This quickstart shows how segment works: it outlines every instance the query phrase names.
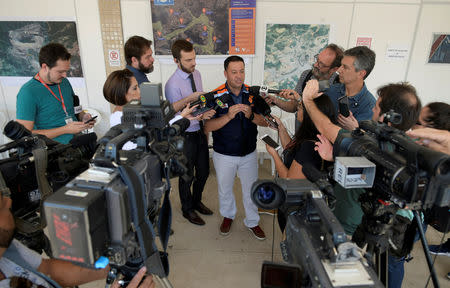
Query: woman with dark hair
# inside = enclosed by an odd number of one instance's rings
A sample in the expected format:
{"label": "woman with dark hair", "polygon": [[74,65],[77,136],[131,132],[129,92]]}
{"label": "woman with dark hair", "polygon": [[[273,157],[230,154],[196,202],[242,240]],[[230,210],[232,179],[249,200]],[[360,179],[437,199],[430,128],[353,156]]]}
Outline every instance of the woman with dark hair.
{"label": "woman with dark hair", "polygon": [[437,129],[450,131],[450,105],[446,103],[442,102],[433,102],[423,107],[420,113],[416,128],[428,127]]}
{"label": "woman with dark hair", "polygon": [[[292,140],[289,141],[290,138],[285,127],[280,120],[276,118],[278,125],[278,129],[282,145],[285,151],[283,152],[284,158],[284,162],[275,149],[266,144],[266,148],[268,152],[274,159],[276,170],[280,178],[301,179],[305,179],[302,169],[304,163],[310,163],[320,170],[324,170],[324,163],[319,155],[314,149],[317,139],[318,131],[301,102],[300,102],[298,111],[299,111],[297,118],[301,123]],[[323,95],[313,100],[319,108],[334,124],[336,121],[336,116],[335,109],[332,102],[327,95]]]}
{"label": "woman with dark hair", "polygon": [[[110,127],[112,127],[121,124],[121,120],[123,113],[123,106],[133,100],[138,100],[141,98],[138,83],[132,72],[127,69],[113,71],[107,78],[103,87],[103,93],[106,100],[115,106],[114,110],[110,117]],[[169,123],[172,123],[184,117],[190,120],[195,119],[199,120],[211,114],[208,110],[208,112],[195,117],[190,115],[197,106],[191,106],[187,105],[181,112],[181,113],[173,118]],[[122,148],[124,150],[130,150],[137,147],[137,145],[129,140]]]}
{"label": "woman with dark hair", "polygon": [[123,106],[132,100],[136,99],[139,100],[140,98],[140,90],[136,79],[131,71],[127,69],[113,71],[108,77],[103,87],[103,94],[106,100],[115,106],[114,110],[110,117],[110,126],[112,127],[121,123],[121,121]]}

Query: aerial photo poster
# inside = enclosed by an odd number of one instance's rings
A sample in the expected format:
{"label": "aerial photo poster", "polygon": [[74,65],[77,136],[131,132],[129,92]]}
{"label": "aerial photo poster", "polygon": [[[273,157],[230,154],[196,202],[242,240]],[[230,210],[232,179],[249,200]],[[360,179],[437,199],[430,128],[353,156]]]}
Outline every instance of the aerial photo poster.
{"label": "aerial photo poster", "polygon": [[79,46],[77,36],[76,23],[72,21],[0,21],[0,76],[33,77],[40,69],[38,58],[41,47],[51,42],[58,42],[65,46],[71,54],[71,68],[68,73],[68,77],[83,77],[80,56]]}
{"label": "aerial photo poster", "polygon": [[314,56],[328,45],[330,37],[330,24],[266,24],[265,45],[264,74],[264,84],[274,89],[294,89],[301,74],[304,70],[311,69],[314,62]]}
{"label": "aerial photo poster", "polygon": [[155,43],[154,44],[156,55],[171,55],[170,49],[173,42],[178,39],[186,39],[193,44],[197,55],[255,54],[255,20],[256,0],[151,0],[152,22]]}

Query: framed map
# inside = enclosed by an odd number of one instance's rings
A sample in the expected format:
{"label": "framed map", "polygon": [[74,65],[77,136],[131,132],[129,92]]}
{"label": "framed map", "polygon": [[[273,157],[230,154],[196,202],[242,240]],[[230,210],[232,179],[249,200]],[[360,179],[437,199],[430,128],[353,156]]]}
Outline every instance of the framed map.
{"label": "framed map", "polygon": [[330,36],[330,25],[324,24],[266,24],[265,45],[264,72],[264,84],[274,89],[294,89],[301,74],[305,69],[310,69],[314,61],[314,56],[328,45]]}
{"label": "framed map", "polygon": [[40,68],[38,58],[41,47],[51,42],[57,42],[65,46],[71,54],[71,68],[68,73],[68,77],[83,77],[76,26],[76,22],[66,21],[0,21],[0,76],[10,76],[31,77],[35,75]]}
{"label": "framed map", "polygon": [[255,18],[256,0],[151,0],[152,24],[154,39],[155,55],[171,55],[171,47],[174,41],[178,39],[185,39],[193,43],[197,55],[254,54],[255,24]]}

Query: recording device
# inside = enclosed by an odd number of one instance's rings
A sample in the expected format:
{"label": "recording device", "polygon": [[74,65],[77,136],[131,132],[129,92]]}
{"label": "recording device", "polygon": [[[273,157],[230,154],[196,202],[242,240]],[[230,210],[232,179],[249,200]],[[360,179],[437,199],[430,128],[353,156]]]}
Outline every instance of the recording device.
{"label": "recording device", "polygon": [[[429,254],[422,227],[422,220],[417,210],[429,211],[444,207],[447,211],[450,204],[450,155],[431,150],[417,144],[407,137],[404,132],[394,128],[385,123],[379,123],[372,121],[361,121],[359,129],[339,135],[334,144],[333,153],[335,157],[340,156],[363,156],[376,165],[375,179],[372,188],[366,189],[366,193],[360,195],[361,208],[364,214],[361,223],[353,234],[353,241],[361,247],[368,243],[367,255],[373,255],[385,252],[388,248],[390,252],[396,253],[402,257],[408,254],[412,247],[416,233],[419,232],[434,286],[439,287],[438,281]],[[416,222],[409,225],[407,231],[400,235],[401,239],[394,238],[397,234],[392,229],[396,213],[399,208],[411,209]],[[426,220],[430,223],[448,222],[448,212],[447,219],[433,218]],[[399,119],[392,111],[387,113],[388,119]],[[436,217],[436,213],[431,216]]]}
{"label": "recording device", "polygon": [[267,144],[273,148],[277,151],[281,148],[281,146],[267,134],[265,134],[260,138],[263,142]]}
{"label": "recording device", "polygon": [[222,94],[224,93],[218,94],[216,93],[214,97],[205,97],[203,101],[202,99],[202,104],[203,106],[194,111],[191,115],[196,116],[204,113],[210,110],[216,110],[219,108],[223,109],[229,106],[225,103],[228,102],[231,97],[229,94]]}
{"label": "recording device", "polygon": [[[145,265],[150,273],[161,278],[166,287],[172,287],[167,278],[169,271],[167,248],[171,222],[171,212],[169,196],[170,186],[170,177],[184,175],[186,171],[186,158],[182,155],[184,139],[180,136],[189,125],[189,120],[181,119],[169,127],[167,123],[174,113],[167,101],[160,101],[160,94],[141,94],[142,102],[134,101],[124,106],[122,124],[112,127],[100,141],[92,161],[93,165],[46,200],[44,205],[51,245],[56,258],[68,260],[89,267],[103,267],[109,263],[112,268],[107,280],[109,284],[116,278],[123,276],[125,284],[129,282],[141,267]],[[121,150],[122,144],[134,139],[138,145],[135,150],[125,151]],[[155,235],[154,226],[158,228],[160,241],[164,251],[159,251],[154,241]],[[142,103],[155,103],[159,101],[159,105],[143,105]],[[157,89],[150,89],[155,93],[159,93]],[[158,209],[163,197],[162,206]]]}
{"label": "recording device", "polygon": [[319,92],[325,92],[329,87],[330,89],[330,85],[329,80],[320,80],[318,81],[319,85]]}
{"label": "recording device", "polygon": [[[411,209],[426,209],[436,205],[441,207],[448,206],[450,202],[450,156],[419,145],[408,138],[405,133],[384,123],[380,123],[370,120],[360,122],[360,128],[350,132],[340,134],[334,143],[333,152],[334,156],[363,156],[376,165],[376,169],[374,183],[372,187],[380,199],[392,201],[400,207],[407,206]],[[389,148],[386,152],[380,146]]]}
{"label": "recording device", "polygon": [[252,185],[251,194],[252,200],[259,208],[268,209],[279,209],[287,216],[286,239],[282,241],[280,245],[283,258],[288,264],[264,262],[261,275],[261,288],[278,287],[282,288],[301,287],[383,287],[375,273],[367,264],[355,244],[348,241],[341,225],[328,207],[318,186],[305,179],[285,179],[277,178],[273,180],[258,180]]}
{"label": "recording device", "polygon": [[47,238],[43,232],[46,223],[41,221],[40,217],[42,201],[56,190],[63,186],[77,175],[89,167],[89,161],[95,150],[96,135],[93,133],[76,136],[67,144],[62,144],[42,135],[34,135],[22,125],[15,121],[9,121],[4,128],[4,134],[14,141],[0,146],[0,152],[9,151],[9,158],[0,160],[0,176],[5,180],[1,183],[11,191],[12,207],[12,212],[15,218],[17,230],[15,237],[25,245],[39,253],[45,251],[48,256],[53,256]]}
{"label": "recording device", "polygon": [[97,115],[93,117],[84,122],[84,124],[87,124],[95,120],[98,116],[99,115]]}
{"label": "recording device", "polygon": [[338,99],[339,111],[339,113],[345,117],[348,117],[350,115],[348,102],[348,98],[347,96],[343,96]]}
{"label": "recording device", "polygon": [[260,112],[261,114],[269,125],[271,127],[275,129],[276,130],[278,130],[278,124],[271,114],[271,108],[259,94],[251,94],[253,93],[251,88],[250,86],[249,91],[250,95],[253,95],[254,104]]}

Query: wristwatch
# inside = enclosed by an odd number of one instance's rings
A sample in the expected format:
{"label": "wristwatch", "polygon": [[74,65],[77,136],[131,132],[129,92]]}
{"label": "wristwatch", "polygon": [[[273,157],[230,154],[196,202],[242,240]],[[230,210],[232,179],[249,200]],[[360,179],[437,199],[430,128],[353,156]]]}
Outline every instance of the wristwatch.
{"label": "wristwatch", "polygon": [[248,119],[251,121],[255,120],[254,119],[254,114],[252,111],[252,113]]}

